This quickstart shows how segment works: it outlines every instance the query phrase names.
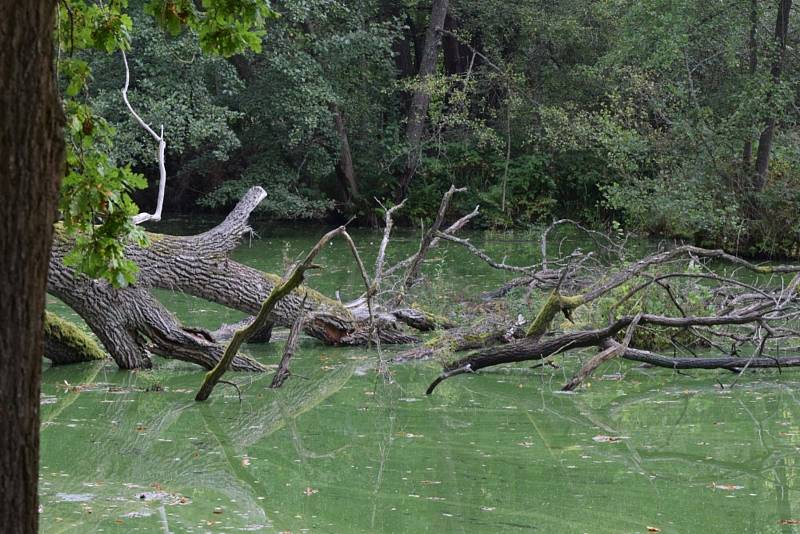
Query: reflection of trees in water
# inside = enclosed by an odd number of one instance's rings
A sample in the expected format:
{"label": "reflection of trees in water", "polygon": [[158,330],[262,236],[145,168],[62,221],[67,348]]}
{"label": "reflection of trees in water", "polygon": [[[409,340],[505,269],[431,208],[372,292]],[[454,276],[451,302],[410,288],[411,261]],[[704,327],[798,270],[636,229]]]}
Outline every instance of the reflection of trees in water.
{"label": "reflection of trees in water", "polygon": [[[174,402],[172,395],[165,400],[165,393],[128,393],[124,394],[67,392],[66,396],[43,411],[43,420],[55,420],[83,394],[93,406],[94,428],[103,433],[102,438],[86,444],[78,455],[75,450],[69,460],[69,473],[89,473],[92,481],[103,482],[103,497],[114,500],[120,497],[129,498],[133,510],[140,510],[143,505],[135,500],[144,489],[125,487],[126,483],[147,487],[155,483],[165,492],[183,493],[189,497],[198,489],[220,494],[231,503],[232,511],[225,511],[225,520],[235,517],[245,525],[272,525],[260,499],[268,492],[269,473],[243,464],[247,449],[287,425],[293,429],[293,441],[301,457],[325,456],[304,449],[295,425],[295,419],[341,389],[352,375],[355,365],[346,364],[317,378],[275,391],[266,388],[270,377],[258,375],[245,392],[245,402],[218,402],[202,406],[190,400]],[[199,519],[195,503],[185,506],[168,507],[170,525],[191,528]],[[85,491],[84,480],[71,477],[67,480],[54,480],[53,491]],[[127,373],[116,377],[114,387],[133,391],[136,385],[136,375]],[[86,373],[84,383],[92,383],[99,369],[93,365]],[[259,389],[272,398],[248,401],[248,395],[256,395]],[[103,521],[102,513],[84,517],[85,522]],[[120,507],[112,512],[119,516],[130,510]],[[105,499],[95,499],[97,508]]]}
{"label": "reflection of trees in water", "polygon": [[[663,383],[661,390],[615,396],[611,384],[576,395],[552,395],[546,384],[522,390],[507,385],[470,389],[470,378],[456,388],[444,388],[435,406],[402,403],[401,398],[413,396],[426,369],[410,371],[399,384],[376,383],[368,397],[361,396],[365,381],[350,380],[356,364],[346,364],[307,379],[296,377],[278,392],[266,388],[271,377],[258,375],[245,388],[242,404],[233,395],[202,406],[173,393],[142,393],[142,378],[129,373],[96,377],[137,393],[59,392],[58,403],[42,406],[43,420],[51,420],[46,455],[53,467],[55,440],[70,464],[64,471],[84,478],[73,479],[44,476],[55,484],[46,491],[86,493],[83,481],[104,481],[104,486],[87,490],[97,494],[94,514],[81,518],[89,526],[146,506],[135,499],[140,489],[123,487],[125,481],[147,486],[158,481],[165,492],[180,492],[197,499],[190,506],[166,506],[172,529],[196,527],[204,513],[229,525],[269,525],[278,517],[296,524],[287,516],[272,517],[264,503],[292,508],[306,505],[299,485],[325,490],[340,485],[348,464],[367,461],[375,470],[361,471],[358,487],[347,487],[347,499],[358,499],[363,530],[391,530],[392,474],[411,454],[438,458],[437,477],[447,489],[447,512],[487,529],[491,526],[473,486],[483,484],[473,461],[477,455],[469,441],[498,457],[513,455],[489,468],[498,475],[525,458],[515,443],[500,443],[495,449],[470,435],[496,423],[498,412],[509,418],[496,437],[502,439],[506,426],[531,425],[534,459],[559,481],[514,479],[487,481],[489,491],[503,489],[503,499],[510,503],[528,502],[534,485],[563,498],[543,508],[506,510],[495,525],[511,519],[516,524],[551,524],[574,506],[580,505],[588,487],[593,489],[590,518],[584,514],[571,519],[575,527],[594,524],[621,525],[640,521],[631,504],[605,508],[597,498],[664,498],[667,503],[642,505],[643,510],[662,505],[672,510],[680,509],[684,490],[717,504],[729,492],[705,488],[712,483],[745,485],[736,495],[758,492],[760,508],[735,513],[744,530],[781,532],[776,517],[791,519],[797,483],[794,441],[798,426],[779,426],[797,420],[800,404],[791,389],[776,386],[738,385],[733,390],[717,391],[705,379],[691,391]],[[397,443],[397,432],[422,428],[433,449],[414,440]],[[623,483],[625,470],[655,477],[653,486]],[[81,431],[62,428],[62,423],[89,413],[94,419]],[[575,444],[586,446],[587,469],[566,469],[576,458]],[[595,434],[631,437],[615,444],[595,444],[589,439]],[[522,402],[531,410],[513,415],[497,408]],[[356,432],[369,434],[369,440],[352,447],[346,443]],[[332,408],[313,409],[347,386],[352,387],[336,396]],[[156,503],[150,502],[152,518],[135,520],[142,526],[157,521]],[[217,497],[226,509],[223,516],[209,515]],[[697,513],[706,504],[686,502],[688,513]],[[291,482],[296,495],[287,496],[283,482]],[[657,481],[666,482],[673,488],[664,493]],[[85,383],[95,368],[87,366]],[[610,464],[588,467],[593,460]],[[710,442],[712,446],[697,446],[699,440]],[[402,469],[419,469],[413,462]],[[49,380],[49,388],[63,380]],[[604,495],[605,483],[614,486]],[[775,503],[765,507],[765,497]],[[334,505],[325,514],[336,514]],[[108,501],[121,496],[127,501]],[[253,462],[243,465],[245,455]]]}
{"label": "reflection of trees in water", "polygon": [[[800,404],[789,386],[771,385],[763,389],[757,386],[748,388],[740,387],[726,393],[703,386],[702,390],[676,392],[680,405],[665,404],[665,390],[616,398],[606,405],[588,407],[583,396],[572,396],[577,413],[566,414],[557,408],[546,406],[545,410],[554,416],[575,425],[597,428],[612,436],[631,436],[620,441],[626,454],[619,455],[619,447],[595,447],[592,454],[617,462],[621,461],[639,473],[678,483],[694,483],[698,481],[709,484],[746,479],[752,480],[757,487],[745,488],[750,493],[757,490],[774,494],[776,502],[775,515],[783,519],[793,519],[790,493],[797,490],[797,451],[789,436],[776,436],[777,419],[797,421],[800,411]],[[730,443],[725,449],[698,450],[695,441],[705,434],[688,434],[682,425],[686,420],[703,421],[712,427],[731,426],[731,417],[737,417],[740,427],[735,435],[745,440],[755,434],[755,441]],[[755,515],[750,530],[754,532],[777,531],[777,524],[766,525]],[[709,456],[714,452],[736,455],[733,459],[723,460]],[[649,410],[654,410],[655,421],[646,421]],[[783,525],[780,530],[793,533],[792,526]],[[644,434],[635,426],[645,427],[649,430]],[[684,465],[685,469],[673,469],[676,464]],[[647,440],[647,447],[640,444],[641,440]]]}

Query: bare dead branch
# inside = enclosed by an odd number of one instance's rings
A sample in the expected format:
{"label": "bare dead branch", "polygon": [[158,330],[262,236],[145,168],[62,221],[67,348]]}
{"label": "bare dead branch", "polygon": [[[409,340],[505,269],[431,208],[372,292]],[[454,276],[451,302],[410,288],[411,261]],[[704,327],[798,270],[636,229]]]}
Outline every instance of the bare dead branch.
{"label": "bare dead branch", "polygon": [[160,135],[155,132],[139,115],[134,109],[130,103],[128,97],[128,92],[130,80],[130,71],[126,55],[124,49],[120,49],[125,69],[125,82],[122,91],[123,100],[130,113],[136,121],[158,144],[159,186],[156,209],[152,214],[142,212],[133,217],[132,222],[137,225],[148,221],[159,222],[161,218],[165,191],[166,177],[165,156],[166,144],[163,125],[161,124]]}
{"label": "bare dead branch", "polygon": [[601,352],[593,357],[583,365],[579,371],[562,387],[562,391],[573,391],[595,371],[599,366],[613,358],[622,354],[629,346],[633,336],[634,331],[641,320],[642,314],[638,313],[635,317],[627,329],[623,342],[618,346],[613,346],[606,348]]}
{"label": "bare dead branch", "polygon": [[280,388],[290,375],[289,364],[296,351],[298,342],[305,320],[305,314],[301,314],[292,326],[290,330],[278,368],[269,387],[273,389]]}
{"label": "bare dead branch", "polygon": [[451,185],[450,189],[443,196],[437,216],[432,225],[424,235],[422,239],[417,253],[411,263],[405,275],[401,290],[398,294],[395,301],[398,305],[402,301],[404,292],[411,288],[418,275],[422,263],[434,239],[442,224],[448,208],[451,199],[454,193],[466,191],[466,188],[457,188]]}

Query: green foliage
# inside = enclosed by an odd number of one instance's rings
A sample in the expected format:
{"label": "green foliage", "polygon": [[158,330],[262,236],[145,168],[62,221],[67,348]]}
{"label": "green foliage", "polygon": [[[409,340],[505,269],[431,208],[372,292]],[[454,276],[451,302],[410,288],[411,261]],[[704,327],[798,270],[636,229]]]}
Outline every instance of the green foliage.
{"label": "green foliage", "polygon": [[66,108],[67,121],[66,136],[66,174],[62,182],[60,202],[64,230],[75,238],[75,245],[64,262],[93,278],[105,278],[118,287],[133,283],[137,269],[135,264],[124,257],[124,246],[129,242],[146,245],[145,234],[132,223],[131,217],[139,211],[129,195],[132,190],[144,187],[146,183],[142,176],[132,172],[129,166],[121,167],[115,165],[107,153],[115,132],[104,119],[93,114],[92,109],[85,104],[69,101]]}
{"label": "green foliage", "polygon": [[196,7],[197,3],[190,0],[148,0],[145,4],[145,11],[152,16],[175,37],[188,29],[196,32],[202,50],[207,53],[229,56],[247,50],[260,52],[262,39],[265,34],[263,27],[268,20],[277,17],[267,0],[204,0],[200,2],[201,8]]}
{"label": "green foliage", "polygon": [[260,209],[277,218],[321,218],[333,210],[335,201],[344,198],[336,169],[340,152],[340,140],[335,130],[331,107],[335,104],[344,118],[357,174],[365,198],[372,198],[373,192],[386,190],[385,170],[382,166],[388,144],[381,140],[393,126],[383,124],[387,111],[394,103],[387,91],[394,83],[390,49],[396,26],[376,20],[377,4],[369,1],[289,0],[275,5],[281,16],[270,23],[262,55],[248,57],[248,76],[245,86],[231,102],[247,119],[240,124],[239,135],[243,145],[239,162],[241,169],[201,200],[203,206],[229,206],[251,185],[262,185],[270,195]]}
{"label": "green foliage", "polygon": [[[164,124],[170,183],[185,176],[199,177],[228,159],[241,144],[233,127],[243,115],[230,107],[232,99],[243,87],[233,67],[222,58],[198,53],[199,45],[196,34],[187,32],[168,40],[159,28],[140,11],[130,9],[138,22],[131,33],[131,51],[129,58],[132,79],[128,94],[131,103],[144,120],[157,129],[160,124]],[[154,142],[133,119],[121,102],[120,92],[124,79],[124,70],[117,55],[92,54],[91,65],[95,80],[90,87],[88,99],[94,109],[112,123],[116,130],[116,141],[109,154],[117,161],[129,163],[145,174],[158,176],[156,152]]]}
{"label": "green foliage", "polygon": [[734,247],[736,238],[743,226],[735,196],[709,179],[699,179],[686,176],[662,176],[654,178],[644,178],[623,183],[613,182],[602,189],[605,195],[605,205],[623,215],[625,226],[629,229],[653,235],[670,236],[713,246]]}
{"label": "green foliage", "polygon": [[[691,0],[506,2],[467,0],[451,4],[437,73],[423,80],[407,73],[419,66],[430,3],[375,0],[251,0],[149,0],[98,2],[69,0],[60,7],[61,73],[67,98],[91,107],[115,129],[115,144],[103,142],[108,166],[128,164],[146,176],[155,175],[154,147],[118,102],[122,67],[110,51],[131,47],[131,101],[148,123],[165,126],[170,187],[181,192],[181,207],[226,208],[250,186],[262,185],[270,194],[261,209],[271,217],[292,219],[360,215],[360,222],[376,222],[374,198],[392,199],[409,154],[406,132],[411,92],[424,91],[430,98],[421,145],[421,158],[401,220],[433,220],[443,192],[453,184],[470,189],[454,199],[453,212],[482,206],[481,224],[495,228],[524,227],[562,215],[598,225],[618,224],[626,230],[768,255],[796,255],[798,119],[797,54],[787,51],[780,77],[772,73],[779,53],[774,38],[775,5],[756,2],[756,42],[748,42],[753,23],[752,2]],[[763,189],[753,175],[758,138],[770,118],[778,119],[770,172]],[[359,195],[352,196],[341,169],[342,140],[333,117],[339,115],[346,129]],[[127,196],[136,180],[113,178]],[[753,146],[749,162],[743,155],[746,140]],[[789,23],[792,37],[798,22],[794,12]]]}
{"label": "green foliage", "polygon": [[800,184],[800,157],[796,153],[774,158],[770,165],[770,177],[762,191],[751,199],[767,216],[757,219],[748,225],[750,249],[745,252],[757,255],[775,257],[800,257]]}
{"label": "green foliage", "polygon": [[[453,198],[453,210],[458,211],[470,210],[479,204],[483,213],[482,223],[495,227],[524,226],[549,219],[555,211],[555,200],[556,184],[549,172],[547,158],[541,154],[524,154],[509,159],[507,172],[505,154],[491,147],[475,148],[473,144],[453,142],[442,146],[437,158],[424,158],[416,187],[411,194],[406,212],[416,219],[431,219],[436,214],[443,194],[453,184],[468,187],[468,192]],[[506,206],[504,211],[502,202],[505,187]]]}
{"label": "green foliage", "polygon": [[249,166],[240,179],[226,181],[201,201],[205,206],[234,205],[249,188],[258,185],[267,186],[269,193],[268,197],[257,209],[277,219],[304,219],[323,218],[333,207],[333,202],[311,187],[302,187],[296,183],[296,176],[286,173],[286,169],[279,165],[272,165],[264,158]]}
{"label": "green foliage", "polygon": [[[131,170],[132,157],[126,158],[129,164],[120,166],[114,156],[123,156],[125,152],[114,154],[115,130],[93,105],[101,102],[96,87],[92,96],[92,57],[97,63],[98,53],[109,54],[117,50],[130,48],[133,23],[126,0],[114,0],[96,3],[83,0],[67,0],[59,3],[59,15],[58,46],[67,56],[59,60],[58,69],[64,87],[65,99],[67,152],[66,157],[66,175],[63,181],[60,204],[63,218],[63,231],[74,238],[75,245],[64,261],[92,277],[103,278],[118,286],[124,286],[135,281],[136,265],[124,257],[124,245],[130,242],[145,244],[144,233],[130,221],[139,210],[130,197],[132,190],[146,186],[146,180]],[[204,51],[226,55],[260,47],[264,21],[274,15],[264,0],[203,0],[201,9],[195,9],[192,2],[148,1],[146,9],[177,34],[184,28],[198,33],[201,47]],[[209,137],[207,125],[206,130],[193,137]],[[168,101],[172,113],[180,106]],[[228,112],[221,115],[227,119],[236,115]],[[175,16],[181,24],[175,27]],[[104,76],[106,83],[112,78]]]}

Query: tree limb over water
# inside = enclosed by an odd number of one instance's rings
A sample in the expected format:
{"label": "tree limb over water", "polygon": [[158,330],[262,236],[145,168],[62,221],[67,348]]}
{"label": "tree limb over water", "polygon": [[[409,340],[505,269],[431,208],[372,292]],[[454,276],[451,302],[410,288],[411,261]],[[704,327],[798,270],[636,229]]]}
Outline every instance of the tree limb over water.
{"label": "tree limb over water", "polygon": [[[207,232],[192,236],[176,236],[148,233],[150,246],[126,246],[126,256],[140,268],[135,286],[116,288],[104,281],[90,279],[65,265],[64,258],[72,246],[70,239],[57,229],[51,258],[48,291],[63,301],[81,316],[119,366],[126,369],[151,367],[150,353],[192,362],[209,369],[216,365],[224,351],[221,339],[202,329],[185,327],[152,296],[149,290],[155,288],[179,291],[251,314],[258,314],[262,304],[281,281],[280,276],[260,271],[232,260],[229,256],[250,229],[247,222],[251,213],[267,195],[261,187],[251,188],[224,221]],[[410,343],[418,339],[398,329],[398,324],[407,324],[421,331],[437,328],[437,317],[412,309],[372,309],[372,295],[348,306],[301,285],[275,303],[263,327],[268,330],[272,325],[291,327],[300,316],[307,315],[303,329],[306,334],[330,345],[360,345],[370,343],[376,335],[383,343]],[[233,370],[263,371],[261,364],[238,354],[230,365]],[[219,331],[223,333],[235,330],[230,328]],[[367,276],[361,264],[362,275]]]}

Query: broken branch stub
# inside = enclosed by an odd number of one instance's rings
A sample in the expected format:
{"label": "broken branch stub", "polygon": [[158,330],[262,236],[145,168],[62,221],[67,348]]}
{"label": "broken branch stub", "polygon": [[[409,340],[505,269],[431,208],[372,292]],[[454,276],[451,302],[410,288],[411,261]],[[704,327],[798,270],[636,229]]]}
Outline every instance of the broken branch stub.
{"label": "broken branch stub", "polygon": [[290,375],[289,364],[296,351],[305,318],[304,314],[298,318],[291,328],[286,342],[281,360],[269,387],[273,389],[280,388]]}

